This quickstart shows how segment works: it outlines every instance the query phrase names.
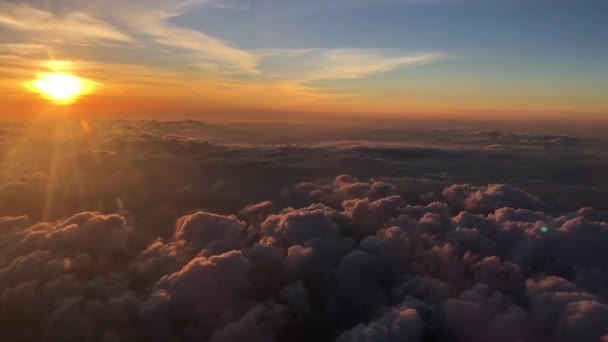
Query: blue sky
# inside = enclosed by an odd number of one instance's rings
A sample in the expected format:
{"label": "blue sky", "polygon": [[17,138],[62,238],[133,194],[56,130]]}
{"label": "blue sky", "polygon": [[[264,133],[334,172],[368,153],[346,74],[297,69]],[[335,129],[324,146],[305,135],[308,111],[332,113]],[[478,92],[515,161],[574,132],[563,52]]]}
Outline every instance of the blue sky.
{"label": "blue sky", "polygon": [[194,9],[172,21],[181,25],[206,32],[212,35],[231,41],[244,48],[358,47],[364,48],[443,49],[453,50],[472,49],[486,50],[490,49],[505,50],[528,48],[537,51],[558,52],[584,48],[589,52],[606,54],[608,50],[605,38],[608,33],[608,2],[603,0],[581,1],[504,0],[440,1],[358,1],[359,5],[349,5],[349,1],[337,1],[344,5],[307,5],[294,1],[251,1],[233,2],[233,6],[212,8],[206,6]]}

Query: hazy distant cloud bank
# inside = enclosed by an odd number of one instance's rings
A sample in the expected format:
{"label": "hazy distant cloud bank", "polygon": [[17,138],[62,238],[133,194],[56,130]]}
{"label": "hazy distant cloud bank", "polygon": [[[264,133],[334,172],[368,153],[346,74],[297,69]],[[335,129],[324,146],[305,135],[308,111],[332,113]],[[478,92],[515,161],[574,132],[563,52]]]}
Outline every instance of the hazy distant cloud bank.
{"label": "hazy distant cloud bank", "polygon": [[[55,141],[28,126],[3,126],[0,143],[4,170],[0,186],[1,217],[0,222],[0,339],[10,341],[554,341],[596,341],[608,336],[608,216],[605,180],[569,178],[556,171],[538,170],[543,165],[593,165],[597,173],[605,168],[601,158],[577,154],[578,138],[485,132],[460,132],[458,144],[440,147],[349,145],[224,145],[175,134],[176,128],[191,132],[201,129],[202,123],[115,123],[93,125],[90,133],[77,133],[80,126],[64,126]],[[505,182],[507,172],[495,166],[511,161],[516,177]],[[576,200],[555,198],[569,192]],[[549,159],[535,160],[550,151]],[[454,139],[454,133],[436,140]]]}

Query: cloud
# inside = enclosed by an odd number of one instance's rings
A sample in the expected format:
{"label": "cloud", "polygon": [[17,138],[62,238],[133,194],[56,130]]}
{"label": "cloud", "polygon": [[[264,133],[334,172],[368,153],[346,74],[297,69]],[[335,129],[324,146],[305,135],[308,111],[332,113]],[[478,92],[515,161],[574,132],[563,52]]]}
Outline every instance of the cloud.
{"label": "cloud", "polygon": [[202,212],[180,218],[177,224],[175,235],[176,240],[182,240],[187,244],[187,248],[190,248],[197,252],[204,249],[206,255],[214,255],[240,248],[242,245],[242,237],[245,231],[245,227],[244,223],[239,221],[233,216],[228,217],[216,215],[212,215]]}
{"label": "cloud", "polygon": [[200,31],[184,28],[171,23],[171,19],[183,15],[188,10],[195,6],[212,5],[210,1],[200,0],[178,0],[176,1],[135,1],[128,4],[116,3],[116,7],[121,7],[122,11],[115,12],[93,5],[94,10],[108,17],[120,22],[129,29],[144,35],[150,38],[149,42],[159,45],[176,48],[192,52],[191,56],[182,54],[181,56],[194,65],[211,66],[213,71],[217,73],[236,72],[257,73],[257,57],[247,51],[233,47],[217,38],[208,35]]}
{"label": "cloud", "polygon": [[454,0],[338,0],[330,2],[319,0],[313,0],[305,2],[294,0],[288,0],[280,1],[276,0],[263,2],[247,0],[233,0],[227,1],[223,0],[231,5],[231,8],[246,8],[263,10],[269,13],[274,17],[307,14],[312,12],[356,9],[387,6],[407,6],[430,5],[440,3],[445,3],[454,2]]}
{"label": "cloud", "polygon": [[218,39],[197,31],[182,28],[171,25],[162,20],[165,18],[143,17],[143,19],[135,20],[130,19],[127,23],[132,29],[152,37],[152,42],[157,44],[176,48],[194,52],[194,54],[187,58],[196,65],[200,65],[207,69],[207,66],[211,66],[212,70],[217,73],[236,72],[258,73],[257,66],[258,60],[255,55],[246,51],[232,47]]}
{"label": "cloud", "polygon": [[42,43],[48,40],[55,41],[88,43],[92,40],[111,41],[126,43],[134,42],[132,38],[106,23],[93,17],[87,13],[75,11],[60,15],[24,4],[17,4],[9,2],[2,2],[0,5],[0,25],[12,30],[37,33],[39,36],[38,42]]}
{"label": "cloud", "polygon": [[547,207],[547,204],[534,196],[526,192],[519,189],[513,189],[507,185],[499,184],[492,184],[488,186],[480,188],[468,185],[454,185],[447,188],[442,193],[449,203],[458,208],[466,209],[471,212],[491,212],[502,207],[511,207],[529,209],[542,209]]}
{"label": "cloud", "polygon": [[525,311],[512,303],[510,299],[499,292],[492,293],[483,285],[476,285],[471,289],[464,292],[457,298],[445,300],[442,309],[445,322],[447,335],[458,340],[480,340],[491,339],[501,341],[512,341],[527,337],[527,324],[528,318]]}
{"label": "cloud", "polygon": [[[267,49],[258,51],[259,55],[266,59],[265,63],[269,66],[268,73],[280,78],[285,78],[302,82],[311,82],[325,80],[341,80],[362,78],[374,74],[386,72],[398,69],[419,66],[443,60],[449,57],[444,53],[429,53],[409,54],[405,52],[385,49]],[[274,60],[280,67],[269,65]]]}
{"label": "cloud", "polygon": [[395,69],[428,64],[444,58],[442,54],[426,54],[398,57],[384,57],[372,51],[364,51],[334,50],[327,53],[325,57],[328,63],[320,63],[321,69],[316,71],[304,78],[308,81],[327,79],[349,79],[360,78],[372,74],[390,71]]}
{"label": "cloud", "polygon": [[0,5],[0,26],[10,31],[0,42],[0,58],[5,60],[0,70],[6,82],[0,85],[0,91],[10,94],[11,106],[19,104],[19,100],[32,100],[32,95],[23,93],[20,87],[16,92],[14,84],[28,82],[47,60],[71,61],[75,68],[68,70],[105,85],[104,89],[87,95],[94,103],[128,98],[130,103],[140,103],[140,110],[150,114],[146,104],[152,99],[172,107],[176,103],[185,104],[197,111],[235,107],[235,103],[253,110],[271,108],[275,110],[296,106],[303,109],[313,109],[333,107],[340,103],[357,109],[366,100],[338,87],[322,86],[320,82],[363,78],[375,74],[437,62],[450,57],[444,52],[412,52],[386,49],[346,48],[302,49],[248,49],[204,31],[180,24],[180,18],[194,11],[220,7],[244,8],[239,4],[199,0],[106,1],[58,0],[45,5],[38,1],[4,2]]}
{"label": "cloud", "polygon": [[6,53],[12,55],[21,55],[25,56],[30,55],[34,55],[38,54],[42,51],[46,51],[46,46],[42,44],[35,44],[19,43],[14,44],[0,44],[0,52]]}
{"label": "cloud", "polygon": [[[230,341],[246,339],[256,341],[512,341],[523,340],[566,341],[597,340],[607,335],[607,283],[608,212],[591,197],[594,206],[573,210],[554,203],[546,207],[549,196],[514,186],[469,185],[495,183],[490,172],[467,182],[450,183],[461,171],[470,178],[470,162],[501,152],[480,149],[469,152],[460,149],[329,145],[218,144],[183,134],[219,129],[212,124],[197,122],[91,122],[89,131],[62,122],[63,135],[50,142],[46,133],[58,123],[40,123],[41,127],[3,124],[0,131],[9,143],[0,146],[8,167],[0,176],[0,334],[0,340],[72,340],[112,338],[127,341]],[[381,170],[409,166],[430,177],[437,163],[454,173],[454,178],[386,177]],[[41,216],[42,208],[23,200],[49,197],[53,199],[48,219]],[[515,150],[527,173],[536,165],[528,150]],[[220,126],[225,133],[242,134],[237,125]],[[54,173],[47,171],[53,153],[57,156]],[[557,144],[555,158],[566,147]],[[331,161],[351,167],[333,168]]]}
{"label": "cloud", "polygon": [[210,339],[213,342],[250,341],[258,342],[277,341],[274,337],[277,327],[280,326],[284,316],[287,312],[286,307],[273,303],[263,304],[253,308],[242,317],[239,321],[231,323],[214,333]]}
{"label": "cloud", "polygon": [[[159,296],[166,296],[168,311],[164,314],[181,316],[188,320],[196,323],[202,333],[211,333],[223,322],[233,320],[238,317],[241,303],[238,294],[245,287],[249,264],[247,259],[239,252],[234,251],[209,258],[199,257],[194,258],[179,271],[161,278],[156,285],[155,288]],[[206,290],[200,292],[201,288]]]}
{"label": "cloud", "polygon": [[[439,53],[417,54],[403,54],[391,50],[375,49],[303,49],[299,50],[279,49],[258,50],[249,52],[235,47],[203,32],[178,26],[172,23],[171,19],[181,16],[191,9],[197,7],[217,6],[218,4],[204,0],[154,1],[134,1],[130,2],[108,1],[102,5],[83,1],[66,1],[55,2],[50,9],[42,9],[32,4],[23,4],[4,3],[0,7],[3,13],[0,17],[0,24],[12,30],[35,33],[47,38],[52,37],[51,44],[84,43],[90,44],[91,38],[103,41],[137,44],[141,50],[150,44],[155,45],[157,50],[163,46],[181,49],[180,58],[187,61],[193,66],[197,65],[219,74],[239,72],[258,74],[260,63],[268,63],[267,58],[279,59],[282,65],[289,64],[293,65],[278,73],[271,69],[267,71],[272,75],[285,77],[292,81],[307,82],[326,80],[353,79],[401,68],[427,64],[447,58],[445,54]],[[48,45],[48,39],[40,39],[40,43]],[[109,23],[119,24],[121,30]],[[284,73],[299,70],[297,74]]]}
{"label": "cloud", "polygon": [[404,308],[402,309],[394,309],[389,313],[386,314],[378,320],[366,325],[362,324],[343,334],[337,340],[338,342],[386,341],[422,341],[422,323],[417,311],[412,308]]}
{"label": "cloud", "polygon": [[[180,58],[192,65],[200,64],[213,65],[216,73],[231,72],[256,72],[257,59],[254,55],[242,50],[234,48],[223,42],[202,32],[179,27],[168,22],[171,18],[181,15],[190,7],[207,3],[207,1],[135,1],[131,2],[109,1],[99,4],[82,1],[60,1],[53,4],[52,9],[42,9],[32,4],[14,4],[9,2],[0,4],[0,24],[9,29],[29,34],[28,41],[36,41],[70,55],[62,50],[62,46],[74,44],[91,44],[92,40],[109,42],[128,43],[128,47],[134,46],[140,49],[158,50],[163,46],[178,48],[190,53],[181,53]],[[150,43],[156,46],[151,48]]]}

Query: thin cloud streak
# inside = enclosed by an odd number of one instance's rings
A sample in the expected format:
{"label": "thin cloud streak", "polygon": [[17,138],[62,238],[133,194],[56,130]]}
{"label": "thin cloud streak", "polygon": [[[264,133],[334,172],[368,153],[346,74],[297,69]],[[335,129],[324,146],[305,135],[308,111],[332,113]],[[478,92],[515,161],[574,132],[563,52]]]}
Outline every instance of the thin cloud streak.
{"label": "thin cloud streak", "polygon": [[49,39],[54,42],[78,42],[82,41],[88,43],[92,40],[99,40],[123,42],[133,42],[132,38],[108,24],[93,17],[86,13],[78,11],[74,11],[64,15],[58,15],[51,12],[35,8],[26,4],[0,3],[0,25],[8,29],[26,33],[34,33],[36,36],[28,36],[26,41],[46,41]]}
{"label": "thin cloud streak", "polygon": [[[214,73],[257,73],[256,67],[258,62],[256,55],[246,51],[232,46],[228,43],[203,32],[182,27],[172,24],[171,20],[184,14],[189,10],[196,7],[208,7],[213,5],[208,0],[134,1],[125,4],[121,1],[110,0],[105,2],[101,5],[96,3],[83,3],[79,1],[75,1],[78,5],[108,20],[117,22],[131,31],[139,35],[143,35],[141,43],[156,50],[168,47],[177,48],[184,51],[178,53],[184,60],[194,67],[200,64],[206,65],[215,64]],[[117,12],[116,8],[121,8]],[[208,67],[203,69],[208,71]]]}
{"label": "thin cloud streak", "polygon": [[[48,71],[48,60],[69,61],[74,74],[106,84],[104,92],[90,96],[131,97],[135,100],[159,97],[173,102],[182,100],[227,105],[247,106],[287,109],[291,106],[316,109],[361,106],[366,96],[356,96],[338,88],[333,89],[320,85],[317,81],[359,79],[380,73],[427,64],[446,59],[448,55],[440,52],[420,53],[388,49],[334,48],[246,50],[201,31],[177,25],[175,19],[193,10],[205,10],[225,4],[206,0],[177,0],[125,1],[111,0],[100,2],[73,0],[55,0],[42,7],[38,1],[27,0],[19,3],[0,3],[0,27],[8,30],[11,34],[9,41],[0,40],[0,57],[9,62],[0,68],[0,73],[5,80],[0,87],[10,93],[14,85],[29,81],[38,72]],[[14,93],[13,99],[27,99],[30,94]],[[83,46],[88,50],[83,55],[78,52]],[[222,7],[233,7],[231,2]]]}
{"label": "thin cloud streak", "polygon": [[404,52],[384,49],[267,49],[258,51],[260,57],[279,61],[281,65],[288,65],[280,70],[269,71],[274,77],[287,78],[302,83],[324,80],[341,80],[362,78],[373,74],[391,71],[398,69],[419,66],[450,58],[448,54],[438,52],[434,53],[408,54]]}

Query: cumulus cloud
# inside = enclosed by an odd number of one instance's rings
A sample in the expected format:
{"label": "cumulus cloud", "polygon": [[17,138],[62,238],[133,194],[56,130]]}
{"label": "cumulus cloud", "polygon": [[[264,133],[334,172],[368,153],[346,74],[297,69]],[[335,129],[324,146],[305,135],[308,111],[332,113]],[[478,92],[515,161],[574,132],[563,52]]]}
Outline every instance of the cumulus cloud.
{"label": "cumulus cloud", "polygon": [[470,212],[491,212],[497,209],[505,207],[511,207],[529,209],[541,209],[548,206],[533,195],[519,189],[514,189],[506,185],[500,184],[491,184],[487,186],[479,187],[458,184],[448,187],[443,191],[443,195],[449,203],[457,208],[466,210]]}
{"label": "cumulus cloud", "polygon": [[[54,206],[47,219],[39,215],[40,206],[28,207],[25,200],[4,208],[0,222],[0,340],[41,341],[119,340],[126,341],[342,341],[596,341],[608,335],[607,259],[608,214],[600,204],[575,210],[558,206],[541,194],[509,184],[470,185],[477,182],[450,183],[443,178],[389,177],[368,161],[383,155],[394,167],[406,159],[422,168],[418,158],[430,158],[412,149],[365,148],[365,154],[357,149],[341,149],[360,172],[353,176],[332,168],[309,176],[318,156],[336,156],[330,145],[321,148],[218,145],[193,138],[164,136],[141,129],[147,124],[115,123],[98,135],[83,138],[81,151],[57,150],[60,157],[55,174],[44,173],[46,143],[32,142],[35,158],[24,167],[13,159],[7,172],[1,175],[0,199],[9,204],[10,193],[45,198],[50,182],[60,182],[52,193]],[[79,172],[71,171],[62,160],[79,161]],[[180,123],[195,130],[198,124]],[[98,142],[93,146],[86,145],[90,138]],[[279,177],[287,169],[295,173]]]}
{"label": "cumulus cloud", "polygon": [[417,311],[411,308],[405,308],[403,309],[394,309],[389,313],[384,315],[378,320],[366,325],[362,324],[343,334],[336,341],[341,342],[384,341],[422,341],[422,323]]}
{"label": "cumulus cloud", "polygon": [[205,249],[205,254],[213,255],[218,254],[232,250],[238,249],[242,246],[245,224],[239,221],[233,216],[228,217],[201,212],[191,215],[182,217],[178,220],[175,235],[175,239],[185,241],[187,247],[197,252]]}

